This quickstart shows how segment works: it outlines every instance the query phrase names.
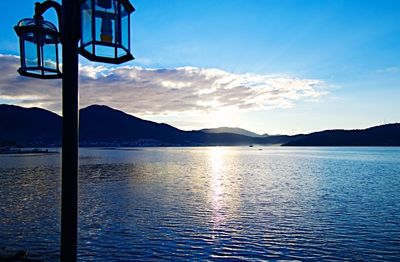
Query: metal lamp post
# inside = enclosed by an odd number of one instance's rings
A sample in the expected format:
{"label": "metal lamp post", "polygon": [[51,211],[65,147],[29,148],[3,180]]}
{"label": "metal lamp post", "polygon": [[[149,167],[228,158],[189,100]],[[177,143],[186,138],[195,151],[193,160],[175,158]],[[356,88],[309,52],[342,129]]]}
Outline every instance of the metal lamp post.
{"label": "metal lamp post", "polygon": [[[130,14],[135,10],[128,0],[62,0],[61,5],[53,0],[48,0],[41,3],[36,3],[34,17],[21,20],[14,28],[20,40],[21,67],[17,70],[21,75],[35,78],[48,79],[62,78],[62,109],[63,113],[62,144],[62,168],[61,219],[61,261],[69,262],[77,260],[77,227],[78,195],[78,71],[78,53],[92,61],[119,64],[134,59],[130,51]],[[43,19],[43,15],[49,8],[54,8],[57,13],[59,25],[59,33],[53,24]],[[60,70],[58,48],[60,42],[62,46],[62,73]]]}

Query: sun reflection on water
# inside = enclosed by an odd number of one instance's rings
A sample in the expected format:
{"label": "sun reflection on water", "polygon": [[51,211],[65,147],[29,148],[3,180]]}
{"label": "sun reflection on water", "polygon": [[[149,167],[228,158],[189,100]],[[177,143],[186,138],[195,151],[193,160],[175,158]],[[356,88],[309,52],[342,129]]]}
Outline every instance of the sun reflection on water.
{"label": "sun reflection on water", "polygon": [[210,170],[210,190],[211,202],[210,200],[212,215],[211,220],[213,224],[213,230],[217,231],[225,221],[227,218],[226,202],[227,190],[229,190],[226,185],[226,177],[227,175],[224,168],[226,160],[226,149],[219,147],[213,147],[208,152],[209,156]]}
{"label": "sun reflection on water", "polygon": [[223,200],[223,172],[222,174],[224,164],[224,160],[223,156],[224,154],[224,150],[219,147],[214,147],[216,148],[212,148],[209,152],[209,156],[211,169],[211,186],[213,194],[213,210],[217,210],[221,209]]}

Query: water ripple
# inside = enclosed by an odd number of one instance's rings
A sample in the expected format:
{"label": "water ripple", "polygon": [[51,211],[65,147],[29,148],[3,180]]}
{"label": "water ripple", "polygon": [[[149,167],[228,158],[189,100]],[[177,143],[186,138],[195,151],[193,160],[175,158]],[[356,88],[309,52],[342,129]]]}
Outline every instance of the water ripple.
{"label": "water ripple", "polygon": [[[400,260],[400,149],[336,148],[266,148],[262,151],[246,148],[219,148],[169,148],[134,150],[110,150],[82,149],[80,162],[79,261],[175,261],[202,260],[263,261],[267,260],[330,261],[365,261]],[[58,261],[60,170],[59,157],[46,156],[11,159],[0,156],[0,260],[3,254],[27,250],[30,258],[48,261]]]}

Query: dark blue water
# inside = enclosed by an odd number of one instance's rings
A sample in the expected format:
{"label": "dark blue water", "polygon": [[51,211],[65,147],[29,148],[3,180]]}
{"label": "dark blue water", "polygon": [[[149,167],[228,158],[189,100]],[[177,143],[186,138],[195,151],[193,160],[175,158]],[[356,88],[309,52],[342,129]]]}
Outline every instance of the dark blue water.
{"label": "dark blue water", "polygon": [[[249,261],[268,260],[361,260],[365,261],[400,260],[400,148],[284,148],[272,147],[256,148],[215,147],[211,148],[163,148],[118,150],[80,149],[79,261],[216,260],[220,258]],[[10,156],[1,155],[0,163],[0,254],[26,250],[30,258],[56,262],[59,256],[60,155]]]}

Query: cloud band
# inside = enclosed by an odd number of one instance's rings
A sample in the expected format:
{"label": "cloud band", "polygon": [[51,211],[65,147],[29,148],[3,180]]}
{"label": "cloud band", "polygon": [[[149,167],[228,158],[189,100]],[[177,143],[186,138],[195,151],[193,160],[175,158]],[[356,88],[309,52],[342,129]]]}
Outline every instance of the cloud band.
{"label": "cloud band", "polygon": [[[292,107],[296,101],[307,99],[315,99],[327,93],[324,89],[324,82],[316,79],[302,79],[294,77],[256,74],[236,74],[213,68],[183,67],[168,69],[157,69],[126,66],[115,67],[80,65],[80,103],[82,107],[92,104],[104,104],[133,114],[152,115],[172,114],[190,112],[205,113],[220,110],[261,110]],[[57,80],[37,80],[18,76],[16,71],[19,63],[19,57],[6,55],[0,55],[0,101],[16,104],[23,106],[38,106],[57,112],[61,112],[61,82]]]}

